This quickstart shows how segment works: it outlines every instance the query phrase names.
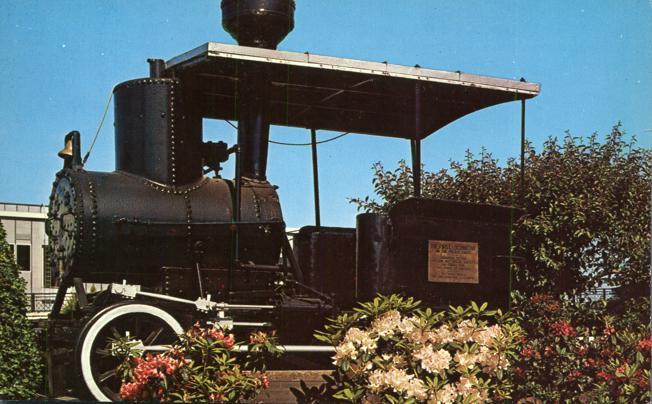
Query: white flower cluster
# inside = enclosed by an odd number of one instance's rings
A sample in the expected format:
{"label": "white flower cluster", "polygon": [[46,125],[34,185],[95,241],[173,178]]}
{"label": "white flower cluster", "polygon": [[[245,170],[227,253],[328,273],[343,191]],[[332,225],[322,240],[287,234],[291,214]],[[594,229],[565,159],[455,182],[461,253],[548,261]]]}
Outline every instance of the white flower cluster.
{"label": "white flower cluster", "polygon": [[354,327],[348,330],[342,342],[335,348],[334,365],[340,365],[345,360],[356,360],[360,352],[369,353],[374,351],[377,346],[377,338],[372,338],[370,332],[363,331],[358,328]]}
{"label": "white flower cluster", "polygon": [[440,373],[449,368],[451,357],[450,353],[444,349],[434,350],[432,345],[424,345],[413,353],[412,356],[421,361],[421,366],[427,371],[431,373]]}
{"label": "white flower cluster", "polygon": [[384,313],[372,322],[371,328],[371,332],[375,333],[377,336],[385,338],[398,334],[409,335],[415,331],[420,320],[416,317],[401,318],[401,314],[396,310],[391,310]]}
{"label": "white flower cluster", "polygon": [[[424,346],[428,346],[428,343],[439,346],[454,342],[462,344],[469,342],[473,342],[477,344],[479,348],[477,352],[473,353],[469,352],[456,352],[454,359],[457,364],[457,370],[462,371],[479,365],[485,373],[491,373],[500,368],[506,368],[509,364],[506,358],[493,350],[497,341],[504,336],[500,326],[496,325],[485,327],[477,325],[474,320],[463,320],[458,326],[456,330],[452,330],[448,325],[443,325],[431,331],[425,332],[425,338],[427,341]],[[423,352],[418,359],[422,359],[422,367],[432,373],[437,373],[441,371],[430,371],[431,366],[423,363],[423,358],[431,358]]]}
{"label": "white flower cluster", "polygon": [[458,382],[446,384],[433,393],[428,401],[429,404],[450,403],[461,397],[464,402],[469,402],[473,403],[480,402],[486,402],[488,398],[488,394],[486,390],[477,386],[478,381],[475,376],[467,376],[463,375]]}
{"label": "white flower cluster", "polygon": [[391,368],[386,371],[380,370],[374,370],[369,377],[369,390],[374,393],[380,392],[387,389],[390,389],[402,395],[406,398],[414,398],[418,400],[424,400],[428,398],[428,391],[423,381],[417,378],[413,375],[408,373],[403,369]]}
{"label": "white flower cluster", "polygon": [[[346,362],[359,382],[365,383],[369,393],[366,397],[366,402],[373,403],[383,393],[394,392],[406,399],[412,398],[430,403],[451,402],[459,398],[471,402],[487,401],[488,391],[477,378],[495,376],[498,369],[506,369],[509,365],[507,358],[500,348],[505,336],[500,326],[484,326],[471,319],[462,320],[457,324],[444,324],[436,328],[429,326],[417,316],[403,317],[398,310],[390,310],[375,318],[367,329],[350,328],[336,348],[333,364],[340,365]],[[436,375],[446,383],[431,391],[422,379],[426,374]],[[379,344],[383,352],[377,352]]]}
{"label": "white flower cluster", "polygon": [[442,325],[442,326],[434,330],[427,333],[427,340],[434,344],[444,344],[453,342],[456,338],[456,334],[450,329],[448,325]]}

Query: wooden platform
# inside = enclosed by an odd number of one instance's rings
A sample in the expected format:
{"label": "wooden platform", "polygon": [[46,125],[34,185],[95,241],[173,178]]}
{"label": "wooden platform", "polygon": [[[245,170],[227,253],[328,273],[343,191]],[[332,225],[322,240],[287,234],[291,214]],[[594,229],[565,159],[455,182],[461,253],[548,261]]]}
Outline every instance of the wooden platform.
{"label": "wooden platform", "polygon": [[322,375],[327,375],[332,372],[329,370],[292,370],[282,371],[267,371],[270,383],[269,389],[263,391],[253,402],[273,403],[275,404],[296,403],[296,400],[289,387],[294,387],[300,390],[299,382],[302,380],[309,386],[317,386],[324,382]]}

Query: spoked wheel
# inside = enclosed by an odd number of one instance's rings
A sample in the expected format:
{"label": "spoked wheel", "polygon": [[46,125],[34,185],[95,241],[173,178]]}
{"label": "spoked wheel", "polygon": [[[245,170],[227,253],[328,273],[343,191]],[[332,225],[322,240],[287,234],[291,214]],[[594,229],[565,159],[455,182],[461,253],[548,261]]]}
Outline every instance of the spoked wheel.
{"label": "spoked wheel", "polygon": [[112,344],[109,339],[115,339],[129,335],[133,341],[138,342],[138,348],[145,352],[160,352],[163,345],[169,345],[178,340],[178,335],[183,333],[183,328],[173,316],[160,308],[148,304],[132,303],[121,303],[109,307],[96,314],[84,327],[80,335],[77,346],[77,358],[80,372],[84,383],[90,394],[98,401],[120,401],[119,395],[120,381],[116,374],[116,370],[120,360],[112,355]]}

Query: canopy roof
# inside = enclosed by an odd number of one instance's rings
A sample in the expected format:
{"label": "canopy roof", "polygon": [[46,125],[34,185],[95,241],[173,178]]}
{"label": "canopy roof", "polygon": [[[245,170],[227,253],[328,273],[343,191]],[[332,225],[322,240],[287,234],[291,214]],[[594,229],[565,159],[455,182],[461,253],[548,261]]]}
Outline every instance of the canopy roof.
{"label": "canopy roof", "polygon": [[196,88],[200,93],[200,101],[205,117],[228,120],[237,119],[235,97],[239,71],[244,64],[268,64],[272,83],[270,123],[276,125],[359,133],[410,139],[422,139],[451,122],[477,110],[509,101],[532,98],[540,92],[540,84],[469,74],[365,61],[216,43],[207,43],[166,62],[166,72],[178,76],[189,74],[197,79]]}

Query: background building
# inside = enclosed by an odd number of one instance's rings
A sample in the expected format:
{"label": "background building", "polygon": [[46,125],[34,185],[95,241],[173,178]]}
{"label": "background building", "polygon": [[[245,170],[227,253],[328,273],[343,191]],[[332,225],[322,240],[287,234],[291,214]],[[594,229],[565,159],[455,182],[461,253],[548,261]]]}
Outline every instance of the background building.
{"label": "background building", "polygon": [[48,243],[48,239],[45,229],[48,207],[43,205],[0,203],[0,219],[6,232],[6,240],[14,249],[14,255],[21,268],[20,276],[27,281],[26,293],[57,293],[49,269],[46,270],[46,247]]}

